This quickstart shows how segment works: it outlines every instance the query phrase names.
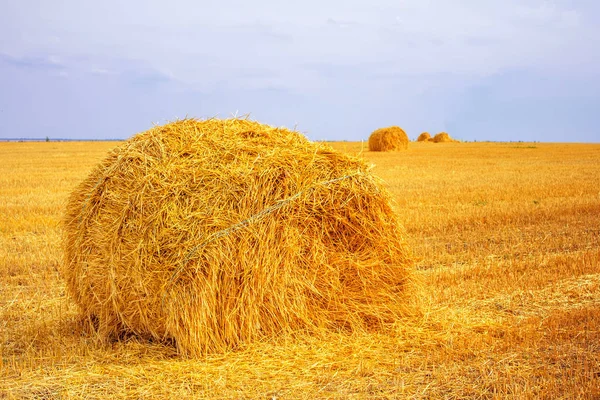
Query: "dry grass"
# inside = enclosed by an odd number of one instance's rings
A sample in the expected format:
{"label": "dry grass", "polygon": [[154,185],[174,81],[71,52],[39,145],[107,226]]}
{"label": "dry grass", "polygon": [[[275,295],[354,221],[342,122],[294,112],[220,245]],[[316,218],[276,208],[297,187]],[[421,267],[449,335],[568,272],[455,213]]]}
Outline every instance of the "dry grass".
{"label": "dry grass", "polygon": [[441,133],[437,133],[431,140],[435,143],[439,143],[456,142],[448,133],[444,132],[439,132]]}
{"label": "dry grass", "polygon": [[[400,159],[389,153],[364,153],[364,157],[377,165],[373,172],[384,179],[397,201],[399,214],[409,234],[409,243],[418,259],[415,274],[420,282],[412,300],[416,315],[399,320],[392,333],[331,333],[294,339],[284,336],[249,345],[237,351],[194,359],[180,359],[174,347],[133,337],[99,346],[91,335],[82,333],[75,306],[67,300],[61,270],[60,218],[70,192],[116,143],[0,143],[0,320],[0,398],[325,398],[513,398],[517,399],[600,398],[600,218],[600,145],[451,143],[442,148],[416,142]],[[340,143],[334,146],[352,154],[361,153],[361,144]]]}
{"label": "dry grass", "polygon": [[391,127],[382,128],[375,130],[370,136],[368,140],[369,151],[385,152],[390,151],[406,150],[408,147],[409,140],[407,135],[403,129],[397,126],[389,126]]}
{"label": "dry grass", "polygon": [[430,140],[431,139],[431,135],[427,132],[424,132],[420,134],[417,139],[418,142],[426,142]]}
{"label": "dry grass", "polygon": [[132,334],[163,342],[173,340],[182,354],[194,356],[229,350],[251,342],[277,336],[325,329],[355,331],[384,329],[403,315],[402,294],[407,284],[410,260],[399,221],[391,206],[389,192],[369,173],[367,163],[320,143],[312,143],[299,133],[243,119],[188,119],[157,127],[134,136],[112,151],[71,195],[66,216],[66,259],[64,272],[68,290],[82,311],[82,317],[104,341]]}

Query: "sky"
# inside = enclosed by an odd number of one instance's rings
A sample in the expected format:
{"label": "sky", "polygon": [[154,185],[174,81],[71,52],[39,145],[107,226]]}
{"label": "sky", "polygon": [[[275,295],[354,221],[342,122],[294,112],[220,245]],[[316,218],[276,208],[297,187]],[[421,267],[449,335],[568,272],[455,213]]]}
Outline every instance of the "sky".
{"label": "sky", "polygon": [[46,1],[20,0],[0,4],[0,138],[124,139],[153,126],[184,117],[209,118],[247,115],[263,123],[297,129],[313,140],[364,140],[378,127],[400,125],[413,140],[424,130],[434,134],[443,130],[460,140],[501,141],[600,142],[600,1],[590,0],[308,0],[292,2],[266,0],[240,1],[145,0],[103,1],[67,0]]}

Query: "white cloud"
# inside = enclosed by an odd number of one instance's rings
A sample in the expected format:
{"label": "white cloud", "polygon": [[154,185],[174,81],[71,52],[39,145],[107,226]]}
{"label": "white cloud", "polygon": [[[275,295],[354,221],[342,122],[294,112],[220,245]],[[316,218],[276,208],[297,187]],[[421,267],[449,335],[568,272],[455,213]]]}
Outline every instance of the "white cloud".
{"label": "white cloud", "polygon": [[[321,84],[310,74],[300,72],[304,64],[317,62],[351,66],[374,60],[386,64],[390,73],[407,75],[445,73],[471,74],[475,77],[486,76],[508,68],[565,68],[580,59],[589,61],[590,38],[598,34],[598,27],[583,24],[579,9],[566,8],[555,2],[536,0],[526,1],[482,2],[473,0],[441,1],[406,0],[328,2],[314,0],[292,3],[259,0],[254,2],[233,1],[226,6],[220,3],[201,4],[189,1],[176,1],[168,5],[159,1],[104,2],[100,3],[65,2],[60,6],[43,2],[30,7],[27,19],[12,23],[7,17],[8,27],[0,28],[0,32],[13,28],[13,43],[0,42],[0,50],[11,47],[35,53],[45,51],[72,59],[85,56],[102,64],[106,60],[135,60],[159,71],[169,71],[173,78],[191,85],[206,87],[225,80],[235,80],[243,85],[246,80],[236,75],[243,69],[268,68],[277,72],[276,81],[299,90],[306,90],[308,84],[299,79],[309,77],[308,87]],[[90,64],[87,69],[102,73],[111,69]],[[28,33],[27,41],[19,40],[16,30]],[[15,14],[23,13],[27,5],[12,8]]]}
{"label": "white cloud", "polygon": [[544,24],[551,24],[555,27],[572,28],[577,26],[582,22],[578,11],[571,9],[563,9],[553,3],[548,1],[545,1],[535,6],[520,5],[516,7],[516,15],[528,21]]}
{"label": "white cloud", "polygon": [[117,72],[104,68],[93,67],[89,70],[92,74],[101,75],[115,75],[116,73]]}

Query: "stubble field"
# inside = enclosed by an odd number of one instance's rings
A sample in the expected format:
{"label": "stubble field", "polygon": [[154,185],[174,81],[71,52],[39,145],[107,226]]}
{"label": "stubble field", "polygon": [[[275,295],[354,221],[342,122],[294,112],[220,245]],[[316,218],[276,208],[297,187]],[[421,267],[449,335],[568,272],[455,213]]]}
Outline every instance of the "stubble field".
{"label": "stubble field", "polygon": [[371,153],[360,143],[334,143],[334,148],[361,156],[375,164],[374,173],[383,179],[393,194],[415,258],[408,316],[387,333],[348,335],[324,332],[321,336],[301,339],[280,338],[271,342],[257,343],[230,353],[198,359],[181,359],[172,346],[130,338],[103,346],[81,329],[75,306],[67,299],[61,274],[61,216],[69,193],[116,142],[46,143],[0,143],[0,398],[29,398],[307,398],[516,398],[600,398],[600,145],[584,144],[496,143],[411,143],[407,152]]}

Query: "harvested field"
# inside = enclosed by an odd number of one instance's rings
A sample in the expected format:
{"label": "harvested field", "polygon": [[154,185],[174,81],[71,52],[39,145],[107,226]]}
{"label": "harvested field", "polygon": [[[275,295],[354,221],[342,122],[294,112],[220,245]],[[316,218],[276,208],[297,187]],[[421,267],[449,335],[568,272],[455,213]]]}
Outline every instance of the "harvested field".
{"label": "harvested field", "polygon": [[347,333],[324,330],[319,334],[300,336],[282,335],[247,344],[233,351],[193,358],[180,357],[174,345],[125,334],[120,340],[100,343],[92,332],[85,331],[76,306],[68,297],[62,273],[61,218],[70,193],[119,142],[0,143],[0,393],[0,398],[308,398],[547,398],[598,398],[600,394],[600,275],[600,145],[520,143],[449,143],[441,147],[416,142],[400,157],[393,153],[367,152],[362,143],[337,143],[332,146],[376,165],[371,173],[383,179],[395,200],[398,217],[408,233],[407,241],[416,259],[413,273],[416,283],[407,305],[413,310],[389,331]]}

